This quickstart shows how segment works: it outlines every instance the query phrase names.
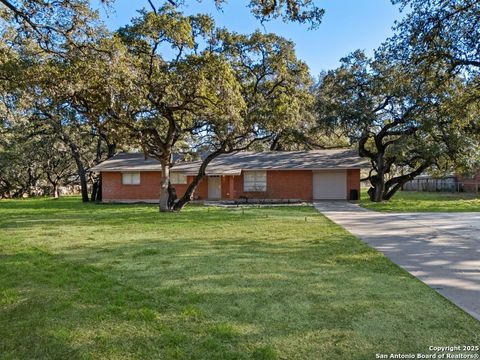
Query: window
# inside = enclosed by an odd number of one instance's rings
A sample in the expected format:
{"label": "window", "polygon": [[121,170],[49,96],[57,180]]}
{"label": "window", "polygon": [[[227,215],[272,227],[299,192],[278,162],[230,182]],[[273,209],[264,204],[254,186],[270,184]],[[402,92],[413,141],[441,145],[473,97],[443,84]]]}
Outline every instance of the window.
{"label": "window", "polygon": [[265,192],[267,188],[267,182],[266,171],[249,171],[244,173],[244,191],[249,192]]}
{"label": "window", "polygon": [[136,185],[140,184],[140,172],[125,172],[127,173],[122,173],[122,184],[125,185]]}
{"label": "window", "polygon": [[171,172],[170,175],[170,180],[171,184],[187,184],[187,177],[185,174],[177,172]]}

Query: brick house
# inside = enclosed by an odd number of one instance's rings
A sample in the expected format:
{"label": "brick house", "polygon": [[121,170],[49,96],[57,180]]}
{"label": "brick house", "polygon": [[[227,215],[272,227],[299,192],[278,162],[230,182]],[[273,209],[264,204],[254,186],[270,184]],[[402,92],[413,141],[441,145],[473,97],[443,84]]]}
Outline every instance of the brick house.
{"label": "brick house", "polygon": [[[207,176],[197,189],[194,199],[205,200],[266,199],[285,200],[298,200],[311,201],[317,199],[357,199],[360,192],[360,169],[365,167],[365,163],[353,150],[316,150],[314,151],[293,151],[239,152],[221,155],[212,161],[207,168]],[[152,158],[145,158],[142,153],[121,153],[90,170],[101,174],[102,182],[102,196],[104,202],[157,202],[159,197],[161,170],[159,162]],[[177,162],[171,169],[171,183],[180,198],[183,194],[198,171],[201,161]]]}
{"label": "brick house", "polygon": [[461,190],[462,190],[466,192],[472,192],[479,193],[480,191],[480,169],[477,170],[477,171],[471,174],[467,175],[457,174],[456,179],[457,181],[460,185]]}

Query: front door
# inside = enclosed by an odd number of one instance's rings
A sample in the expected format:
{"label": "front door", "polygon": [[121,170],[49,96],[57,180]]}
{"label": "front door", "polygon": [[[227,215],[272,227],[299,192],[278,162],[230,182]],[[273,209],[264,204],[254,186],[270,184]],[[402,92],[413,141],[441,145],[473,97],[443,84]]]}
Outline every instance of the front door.
{"label": "front door", "polygon": [[221,198],[221,177],[219,176],[209,176],[208,179],[208,199],[213,200],[217,200]]}

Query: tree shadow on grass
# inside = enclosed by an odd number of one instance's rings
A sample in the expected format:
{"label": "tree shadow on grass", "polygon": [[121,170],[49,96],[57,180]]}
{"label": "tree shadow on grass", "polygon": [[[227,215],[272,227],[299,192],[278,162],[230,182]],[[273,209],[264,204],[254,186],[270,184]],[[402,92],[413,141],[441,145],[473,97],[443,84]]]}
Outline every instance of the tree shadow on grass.
{"label": "tree shadow on grass", "polygon": [[0,228],[5,229],[31,229],[39,226],[50,227],[66,225],[91,227],[100,224],[111,226],[123,226],[127,223],[142,225],[157,225],[161,226],[170,225],[191,225],[214,226],[223,223],[256,220],[262,221],[269,218],[282,216],[286,220],[306,221],[308,219],[324,219],[311,207],[285,207],[259,208],[253,207],[244,209],[240,208],[225,209],[212,207],[206,210],[203,206],[193,205],[178,213],[159,213],[155,205],[145,204],[79,204],[75,203],[71,206],[72,200],[56,202],[52,200],[43,200],[53,202],[48,208],[43,208],[34,202],[20,201],[20,203],[25,202],[27,206],[20,206],[14,205],[10,208],[0,206],[0,211],[5,209],[5,213],[0,218]]}
{"label": "tree shadow on grass", "polygon": [[[364,246],[347,234],[342,240],[342,246],[321,242],[273,243],[248,239],[207,243],[193,240],[176,240],[174,245],[161,241],[143,241],[119,245],[110,252],[97,253],[92,249],[80,249],[55,257],[38,251],[13,257],[6,263],[33,263],[39,268],[35,275],[39,292],[49,289],[60,297],[51,299],[56,305],[33,304],[33,311],[50,314],[48,318],[61,319],[52,323],[49,333],[68,332],[86,332],[84,341],[72,349],[81,354],[128,353],[131,357],[148,358],[159,353],[165,358],[275,358],[275,354],[290,358],[353,358],[367,358],[379,350],[404,351],[423,351],[430,341],[474,341],[475,328],[480,328],[472,319],[468,320],[460,311],[392,264],[380,254]],[[75,336],[65,345],[78,344]],[[28,267],[19,272],[33,275]],[[49,340],[41,346],[51,346]]]}
{"label": "tree shadow on grass", "polygon": [[[180,214],[158,214],[153,206],[112,206],[101,208],[81,207],[82,211],[63,214],[61,207],[55,211],[63,223],[55,230],[45,230],[45,223],[18,221],[15,233],[22,239],[31,236],[57,256],[22,243],[22,252],[4,250],[0,260],[0,352],[4,358],[46,358],[50,359],[103,358],[173,359],[314,358],[372,358],[373,354],[386,350],[394,352],[421,351],[433,343],[473,343],[480,326],[438,295],[392,264],[380,254],[370,249],[308,208],[228,210],[193,207]],[[36,209],[24,209],[32,220],[45,219],[52,214],[35,213]],[[106,237],[86,244],[84,237],[92,233]],[[73,236],[57,237],[60,232],[67,232]]]}

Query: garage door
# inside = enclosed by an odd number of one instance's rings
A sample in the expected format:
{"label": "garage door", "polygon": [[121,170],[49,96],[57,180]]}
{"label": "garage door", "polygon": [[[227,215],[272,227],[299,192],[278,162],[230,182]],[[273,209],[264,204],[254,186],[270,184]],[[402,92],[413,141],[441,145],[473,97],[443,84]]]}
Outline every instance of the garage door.
{"label": "garage door", "polygon": [[347,175],[346,170],[341,170],[337,171],[313,171],[313,198],[316,199],[334,200],[335,199],[347,199]]}

